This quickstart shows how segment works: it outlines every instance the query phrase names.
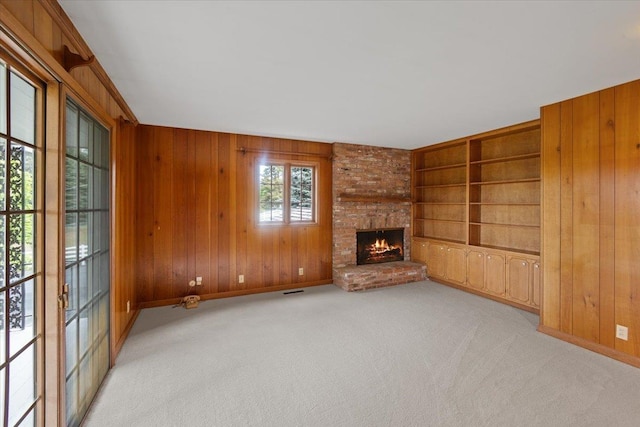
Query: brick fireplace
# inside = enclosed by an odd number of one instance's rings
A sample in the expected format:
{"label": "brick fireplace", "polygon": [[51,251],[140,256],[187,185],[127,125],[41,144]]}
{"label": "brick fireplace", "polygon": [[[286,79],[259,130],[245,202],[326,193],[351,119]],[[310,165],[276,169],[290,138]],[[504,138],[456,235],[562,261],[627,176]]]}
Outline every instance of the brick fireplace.
{"label": "brick fireplace", "polygon": [[[420,280],[425,278],[422,266],[407,262],[410,258],[410,226],[411,204],[410,176],[411,164],[411,151],[378,147],[339,143],[334,143],[333,151],[333,253],[334,283],[346,290],[356,290]],[[393,262],[381,264],[357,266],[357,245],[356,230],[402,229],[404,234],[402,253],[403,262]]]}

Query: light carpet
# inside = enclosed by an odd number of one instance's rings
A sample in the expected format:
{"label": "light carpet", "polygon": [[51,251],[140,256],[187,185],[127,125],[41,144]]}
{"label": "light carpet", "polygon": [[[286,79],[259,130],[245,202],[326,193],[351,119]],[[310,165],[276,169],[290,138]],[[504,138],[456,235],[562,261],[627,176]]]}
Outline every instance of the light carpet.
{"label": "light carpet", "polygon": [[207,301],[194,310],[166,307],[143,310],[86,418],[85,426],[436,426],[640,426],[640,370],[630,366],[536,332],[538,316],[429,281],[405,285],[349,294],[332,285],[306,288],[303,293],[285,295],[281,292]]}

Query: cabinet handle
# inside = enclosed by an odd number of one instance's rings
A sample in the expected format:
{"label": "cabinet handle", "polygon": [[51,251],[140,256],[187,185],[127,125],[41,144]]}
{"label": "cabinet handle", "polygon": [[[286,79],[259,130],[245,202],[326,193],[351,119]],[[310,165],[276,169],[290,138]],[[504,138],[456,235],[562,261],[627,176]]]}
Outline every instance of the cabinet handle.
{"label": "cabinet handle", "polygon": [[481,257],[482,255],[483,254],[478,254],[478,257]]}
{"label": "cabinet handle", "polygon": [[491,259],[491,258],[490,254],[488,257],[487,255],[487,259]]}
{"label": "cabinet handle", "polygon": [[534,265],[535,268],[539,268],[539,265],[537,264]]}
{"label": "cabinet handle", "polygon": [[525,266],[526,266],[526,262],[522,262],[522,265]]}

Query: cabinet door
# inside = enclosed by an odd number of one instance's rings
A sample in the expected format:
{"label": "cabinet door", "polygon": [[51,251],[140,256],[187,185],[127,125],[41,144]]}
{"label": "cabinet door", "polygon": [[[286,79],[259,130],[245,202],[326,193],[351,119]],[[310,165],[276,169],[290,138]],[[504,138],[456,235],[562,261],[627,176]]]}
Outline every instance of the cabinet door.
{"label": "cabinet door", "polygon": [[472,250],[468,253],[467,260],[467,283],[469,287],[480,290],[484,288],[484,284],[485,280],[484,276],[485,270],[485,256],[484,252],[476,251]]}
{"label": "cabinet door", "polygon": [[448,247],[446,255],[446,278],[450,281],[459,284],[464,285],[466,281],[466,254],[464,248],[452,247]]}
{"label": "cabinet door", "polygon": [[530,277],[530,265],[527,259],[515,257],[509,257],[508,262],[507,288],[508,292],[507,296],[511,299],[519,302],[526,303],[529,301]]}
{"label": "cabinet door", "polygon": [[539,262],[534,262],[532,270],[532,286],[531,303],[534,307],[538,308],[540,307],[541,277],[541,270]]}
{"label": "cabinet door", "polygon": [[428,255],[427,253],[428,243],[420,240],[414,239],[412,242],[411,253],[411,257],[412,261],[420,263],[426,263]]}
{"label": "cabinet door", "polygon": [[499,295],[505,295],[505,259],[503,255],[494,253],[487,253],[485,265],[485,288],[488,292]]}
{"label": "cabinet door", "polygon": [[442,279],[445,278],[446,268],[446,246],[442,244],[436,244],[430,243],[427,250],[428,254],[427,265],[427,272],[429,277],[440,278]]}

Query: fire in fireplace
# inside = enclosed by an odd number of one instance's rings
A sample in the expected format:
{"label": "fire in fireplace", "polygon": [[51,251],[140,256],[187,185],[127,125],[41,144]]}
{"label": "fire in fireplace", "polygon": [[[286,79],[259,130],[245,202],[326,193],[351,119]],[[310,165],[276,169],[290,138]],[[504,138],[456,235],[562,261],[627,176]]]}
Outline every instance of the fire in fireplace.
{"label": "fire in fireplace", "polygon": [[380,263],[404,260],[404,254],[403,250],[404,244],[404,228],[392,229],[362,230],[356,232],[357,238],[357,265]]}

